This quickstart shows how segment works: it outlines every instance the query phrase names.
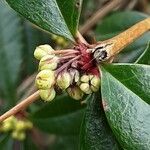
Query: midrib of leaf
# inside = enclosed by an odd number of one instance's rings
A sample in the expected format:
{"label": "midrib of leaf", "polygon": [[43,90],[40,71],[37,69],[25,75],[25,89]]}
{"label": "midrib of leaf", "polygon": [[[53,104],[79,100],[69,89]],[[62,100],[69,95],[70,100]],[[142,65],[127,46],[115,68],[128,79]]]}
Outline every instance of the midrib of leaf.
{"label": "midrib of leaf", "polygon": [[[119,83],[124,86],[127,90],[132,92],[133,94],[134,95],[141,99],[142,100],[143,100],[143,102],[147,103],[147,105],[150,105],[146,102],[145,102],[142,97],[136,93],[132,91],[132,89],[128,87],[128,86],[123,84],[123,83],[110,73],[107,69],[103,67],[104,70],[113,78]],[[129,63],[128,65],[130,65]],[[110,87],[110,86],[109,85],[109,87]],[[109,90],[110,92],[110,89]]]}

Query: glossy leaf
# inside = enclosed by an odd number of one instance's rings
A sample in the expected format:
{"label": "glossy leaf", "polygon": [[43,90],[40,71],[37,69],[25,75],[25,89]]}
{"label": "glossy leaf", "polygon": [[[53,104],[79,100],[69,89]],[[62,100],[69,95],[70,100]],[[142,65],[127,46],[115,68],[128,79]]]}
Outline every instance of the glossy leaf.
{"label": "glossy leaf", "polygon": [[104,68],[107,70],[111,73],[112,76],[116,78],[120,82],[130,90],[140,97],[141,99],[150,104],[150,71],[150,66],[146,65],[142,65],[126,64],[115,64],[113,65],[109,65]]}
{"label": "glossy leaf", "polygon": [[11,10],[3,0],[1,0],[0,3],[0,20],[1,18],[0,25],[0,92],[1,90],[0,94],[2,94],[4,95],[6,99],[10,100],[9,105],[14,105],[15,103],[15,90],[18,79],[18,76],[19,74],[22,56],[21,52],[22,48],[22,33],[21,24],[20,20],[14,11]]}
{"label": "glossy leaf", "polygon": [[[124,12],[117,12],[112,14],[104,19],[97,27],[95,31],[96,36],[98,40],[105,40],[111,38],[116,35],[131,27],[131,26],[144,19],[147,17],[146,15],[138,12],[131,11],[128,11]],[[120,62],[135,62],[137,59],[144,51],[150,36],[150,32],[148,32],[134,42],[125,48],[118,56],[115,61]]]}
{"label": "glossy leaf", "polygon": [[147,46],[147,47],[143,53],[137,60],[135,63],[142,64],[146,64],[150,65],[150,41]]}
{"label": "glossy leaf", "polygon": [[100,96],[97,94],[93,94],[89,100],[88,101],[87,107],[85,113],[84,119],[81,127],[80,140],[80,149],[83,150],[111,150],[118,150],[119,148],[118,144],[108,124],[102,107],[101,100]]}
{"label": "glossy leaf", "polygon": [[135,65],[118,64],[114,65],[105,65],[101,67],[102,71],[102,82],[101,89],[102,93],[103,105],[107,119],[114,133],[122,148],[125,149],[150,150],[150,141],[149,143],[150,137],[150,105],[146,102],[149,102],[149,93],[148,89],[150,86],[150,66],[142,65]]}
{"label": "glossy leaf", "polygon": [[82,107],[79,101],[76,101],[65,95],[64,96],[60,96],[50,103],[47,104],[36,112],[35,113],[31,115],[31,119],[33,122],[35,126],[46,132],[58,134],[78,134],[83,114],[83,105]]}
{"label": "glossy leaf", "polygon": [[18,12],[23,16],[33,23],[45,30],[65,37],[73,41],[73,36],[75,36],[78,24],[80,12],[82,4],[82,0],[36,0],[6,0],[10,6]]}

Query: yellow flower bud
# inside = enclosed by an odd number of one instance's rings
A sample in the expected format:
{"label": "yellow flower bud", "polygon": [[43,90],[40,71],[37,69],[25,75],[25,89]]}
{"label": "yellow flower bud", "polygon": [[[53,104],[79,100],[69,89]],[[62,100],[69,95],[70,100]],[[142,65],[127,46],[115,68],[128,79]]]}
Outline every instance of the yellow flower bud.
{"label": "yellow flower bud", "polygon": [[19,120],[18,120],[15,126],[15,130],[18,131],[22,131],[26,129],[26,126],[25,121]]}
{"label": "yellow flower bud", "polygon": [[41,45],[36,48],[34,52],[34,57],[38,60],[39,60],[46,55],[50,54],[51,51],[54,51],[52,47],[50,45],[46,44],[45,45]]}
{"label": "yellow flower bud", "polygon": [[76,100],[81,100],[84,94],[78,86],[72,86],[74,87],[70,87],[67,89],[67,93],[69,94],[69,96]]}
{"label": "yellow flower bud", "polygon": [[82,82],[86,82],[84,83],[89,82],[90,79],[88,75],[84,75],[83,76],[82,75],[80,79],[81,81]]}
{"label": "yellow flower bud", "polygon": [[91,88],[93,92],[99,91],[98,90],[100,86],[100,78],[97,76],[93,76],[93,78],[91,80]]}
{"label": "yellow flower bud", "polygon": [[56,93],[54,89],[52,87],[51,89],[41,90],[39,90],[41,99],[43,99],[45,101],[52,101],[55,97]]}
{"label": "yellow flower bud", "polygon": [[64,38],[59,36],[56,40],[56,43],[59,45],[63,45],[67,42],[66,41]]}
{"label": "yellow flower bud", "polygon": [[39,72],[36,78],[36,84],[39,89],[47,89],[52,87],[55,81],[55,72],[50,70],[41,70],[43,71]]}
{"label": "yellow flower bud", "polygon": [[59,37],[58,36],[54,34],[52,34],[52,39],[55,40]]}
{"label": "yellow flower bud", "polygon": [[39,66],[39,70],[43,70],[47,69],[54,70],[57,68],[58,62],[59,61],[58,57],[57,57],[53,55],[47,55],[43,57],[40,61]]}
{"label": "yellow flower bud", "polygon": [[89,94],[93,93],[92,92],[90,88],[90,87],[89,83],[82,83],[80,84],[80,88],[84,93]]}
{"label": "yellow flower bud", "polygon": [[32,129],[33,127],[33,123],[29,121],[25,121],[26,130],[27,129]]}
{"label": "yellow flower bud", "polygon": [[67,46],[68,44],[68,43],[65,38],[64,38],[60,36],[54,35],[53,33],[52,38],[52,39],[59,45],[63,47]]}
{"label": "yellow flower bud", "polygon": [[70,86],[72,79],[70,75],[67,71],[60,73],[57,78],[57,85],[58,85],[60,89],[64,90]]}
{"label": "yellow flower bud", "polygon": [[13,129],[15,124],[17,120],[14,116],[12,116],[8,118],[3,121],[0,128],[2,128],[0,130],[4,132],[7,132]]}
{"label": "yellow flower bud", "polygon": [[6,122],[2,124],[1,129],[2,132],[8,132],[12,130],[14,126],[13,125],[13,124],[9,122]]}
{"label": "yellow flower bud", "polygon": [[22,141],[26,138],[26,136],[25,132],[21,131],[14,130],[11,135],[12,137],[13,138],[17,140]]}

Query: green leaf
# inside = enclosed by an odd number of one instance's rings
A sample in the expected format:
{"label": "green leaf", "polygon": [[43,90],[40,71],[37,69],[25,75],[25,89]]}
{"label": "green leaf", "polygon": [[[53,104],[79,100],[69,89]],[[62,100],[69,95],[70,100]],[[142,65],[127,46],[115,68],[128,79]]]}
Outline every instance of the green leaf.
{"label": "green leaf", "polygon": [[45,30],[65,37],[73,41],[74,40],[72,36],[75,36],[77,29],[79,18],[81,8],[82,4],[82,0],[57,0],[6,0],[11,7],[18,12],[23,16],[33,23]]}
{"label": "green leaf", "polygon": [[10,150],[12,147],[12,142],[13,144],[11,137],[10,139],[10,135],[8,134],[4,134],[0,136],[0,149],[3,150]]}
{"label": "green leaf", "polygon": [[0,3],[0,48],[0,88],[1,94],[2,94],[6,97],[4,98],[10,100],[9,104],[12,105],[16,104],[15,103],[15,90],[18,79],[19,72],[22,59],[21,55],[22,45],[22,31],[21,27],[20,20],[16,14],[11,10],[3,0],[1,0]]}
{"label": "green leaf", "polygon": [[101,67],[102,71],[102,82],[101,89],[102,95],[103,105],[108,122],[116,137],[123,149],[150,150],[150,105],[147,103],[150,99],[150,95],[148,89],[150,86],[150,66],[142,65],[119,64],[117,65],[105,65]]}
{"label": "green leaf", "polygon": [[[116,35],[131,27],[131,26],[144,19],[147,17],[146,15],[138,12],[131,11],[128,11],[124,12],[117,12],[112,14],[104,19],[97,27],[95,31],[96,36],[98,40],[105,40],[111,38]],[[148,32],[142,36],[134,42],[128,46],[116,57],[116,61],[119,62],[135,62],[137,59],[143,52],[144,51],[150,36],[150,32]]]}
{"label": "green leaf", "polygon": [[82,107],[79,101],[76,101],[65,95],[57,97],[53,102],[47,104],[43,107],[33,114],[31,115],[31,119],[35,126],[46,132],[58,134],[77,134],[79,133],[79,129],[81,122],[83,114],[83,105]]}
{"label": "green leaf", "polygon": [[105,66],[105,70],[106,70],[117,80],[125,86],[130,90],[140,97],[140,98],[149,104],[150,104],[150,89],[149,91],[150,85],[150,66],[146,65],[130,64],[116,64],[112,65],[109,65]]}
{"label": "green leaf", "polygon": [[147,46],[147,47],[143,53],[137,60],[135,63],[142,64],[146,64],[150,65],[150,41]]}
{"label": "green leaf", "polygon": [[108,124],[102,107],[101,100],[100,96],[97,94],[93,94],[89,100],[88,99],[88,103],[87,107],[83,121],[81,128],[81,132],[80,147],[81,150],[101,150],[99,149],[106,150],[118,150],[119,148],[118,144]]}
{"label": "green leaf", "polygon": [[75,135],[71,136],[73,135],[67,136],[69,135],[65,136],[66,135],[62,136],[57,136],[55,140],[55,143],[49,145],[48,150],[78,150],[78,147],[79,139],[78,135]]}

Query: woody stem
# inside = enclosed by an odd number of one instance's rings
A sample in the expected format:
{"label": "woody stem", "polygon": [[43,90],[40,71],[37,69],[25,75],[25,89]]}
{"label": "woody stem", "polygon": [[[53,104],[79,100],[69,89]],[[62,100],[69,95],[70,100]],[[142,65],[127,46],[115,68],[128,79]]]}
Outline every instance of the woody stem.
{"label": "woody stem", "polygon": [[146,32],[150,30],[150,17],[146,19],[139,22],[131,27],[125,31],[114,37],[105,41],[100,41],[95,45],[97,46],[99,45],[100,46],[104,44],[106,45],[110,45],[111,46],[107,47],[105,51],[107,52],[107,60],[111,58],[117,54],[121,51],[127,46],[130,44],[145,33]]}
{"label": "woody stem", "polygon": [[0,122],[4,121],[4,120],[13,115],[14,115],[20,111],[23,110],[28,106],[39,98],[39,91],[36,92],[24,100],[22,101],[11,109],[2,115],[0,117]]}

